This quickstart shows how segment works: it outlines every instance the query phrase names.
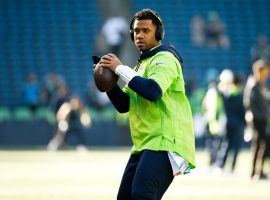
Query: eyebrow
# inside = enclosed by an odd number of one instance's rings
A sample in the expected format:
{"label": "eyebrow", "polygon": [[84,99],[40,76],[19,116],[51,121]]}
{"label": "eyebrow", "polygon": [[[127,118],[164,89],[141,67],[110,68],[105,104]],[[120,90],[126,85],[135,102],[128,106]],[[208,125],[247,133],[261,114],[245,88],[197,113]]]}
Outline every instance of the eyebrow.
{"label": "eyebrow", "polygon": [[136,28],[133,29],[136,30],[145,30],[143,31],[147,30],[151,30],[151,29],[147,27],[145,28],[140,28],[136,27]]}

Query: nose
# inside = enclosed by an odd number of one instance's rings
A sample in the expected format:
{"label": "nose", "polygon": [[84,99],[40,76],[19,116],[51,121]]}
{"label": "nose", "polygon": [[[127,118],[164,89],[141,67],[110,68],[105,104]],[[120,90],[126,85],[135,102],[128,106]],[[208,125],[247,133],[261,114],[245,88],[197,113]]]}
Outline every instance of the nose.
{"label": "nose", "polygon": [[140,31],[137,35],[137,39],[143,39],[144,38],[144,34]]}

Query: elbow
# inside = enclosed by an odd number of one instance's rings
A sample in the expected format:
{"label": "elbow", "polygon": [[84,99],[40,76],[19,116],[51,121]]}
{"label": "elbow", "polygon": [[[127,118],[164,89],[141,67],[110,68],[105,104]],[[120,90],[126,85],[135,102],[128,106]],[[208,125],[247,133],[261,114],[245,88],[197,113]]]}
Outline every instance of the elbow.
{"label": "elbow", "polygon": [[125,109],[121,108],[117,108],[119,109],[116,109],[119,113],[124,114],[122,113],[126,113],[130,110],[126,108]]}
{"label": "elbow", "polygon": [[121,114],[127,113],[128,111],[123,110],[119,110],[117,111]]}
{"label": "elbow", "polygon": [[162,91],[160,87],[157,83],[155,83],[153,88],[152,89],[153,92],[151,93],[150,94],[147,99],[152,102],[159,101],[157,100],[161,99],[162,95]]}
{"label": "elbow", "polygon": [[115,106],[115,109],[120,113],[127,113],[129,110],[129,104],[123,104],[119,106]]}
{"label": "elbow", "polygon": [[161,92],[155,95],[151,96],[148,97],[148,99],[149,101],[154,102],[158,101],[160,98],[161,100],[162,94]]}

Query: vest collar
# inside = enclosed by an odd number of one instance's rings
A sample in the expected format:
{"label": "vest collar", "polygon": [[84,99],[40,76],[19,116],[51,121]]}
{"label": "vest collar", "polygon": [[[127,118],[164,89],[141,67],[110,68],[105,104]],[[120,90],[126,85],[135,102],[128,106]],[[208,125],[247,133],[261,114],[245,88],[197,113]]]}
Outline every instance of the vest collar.
{"label": "vest collar", "polygon": [[160,45],[158,46],[153,48],[147,51],[142,52],[138,60],[139,63],[143,60],[145,59],[153,56],[157,53],[163,51],[167,51],[171,53],[177,58],[181,65],[183,65],[183,60],[182,58],[174,47],[175,46],[169,45]]}

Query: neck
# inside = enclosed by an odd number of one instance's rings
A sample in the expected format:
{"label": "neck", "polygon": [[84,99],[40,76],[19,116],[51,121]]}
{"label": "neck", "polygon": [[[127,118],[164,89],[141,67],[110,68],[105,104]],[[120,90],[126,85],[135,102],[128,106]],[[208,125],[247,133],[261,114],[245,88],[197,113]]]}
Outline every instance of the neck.
{"label": "neck", "polygon": [[150,51],[161,45],[160,41],[159,43],[154,46],[153,46],[150,48],[144,51],[141,51],[141,53],[145,52]]}

